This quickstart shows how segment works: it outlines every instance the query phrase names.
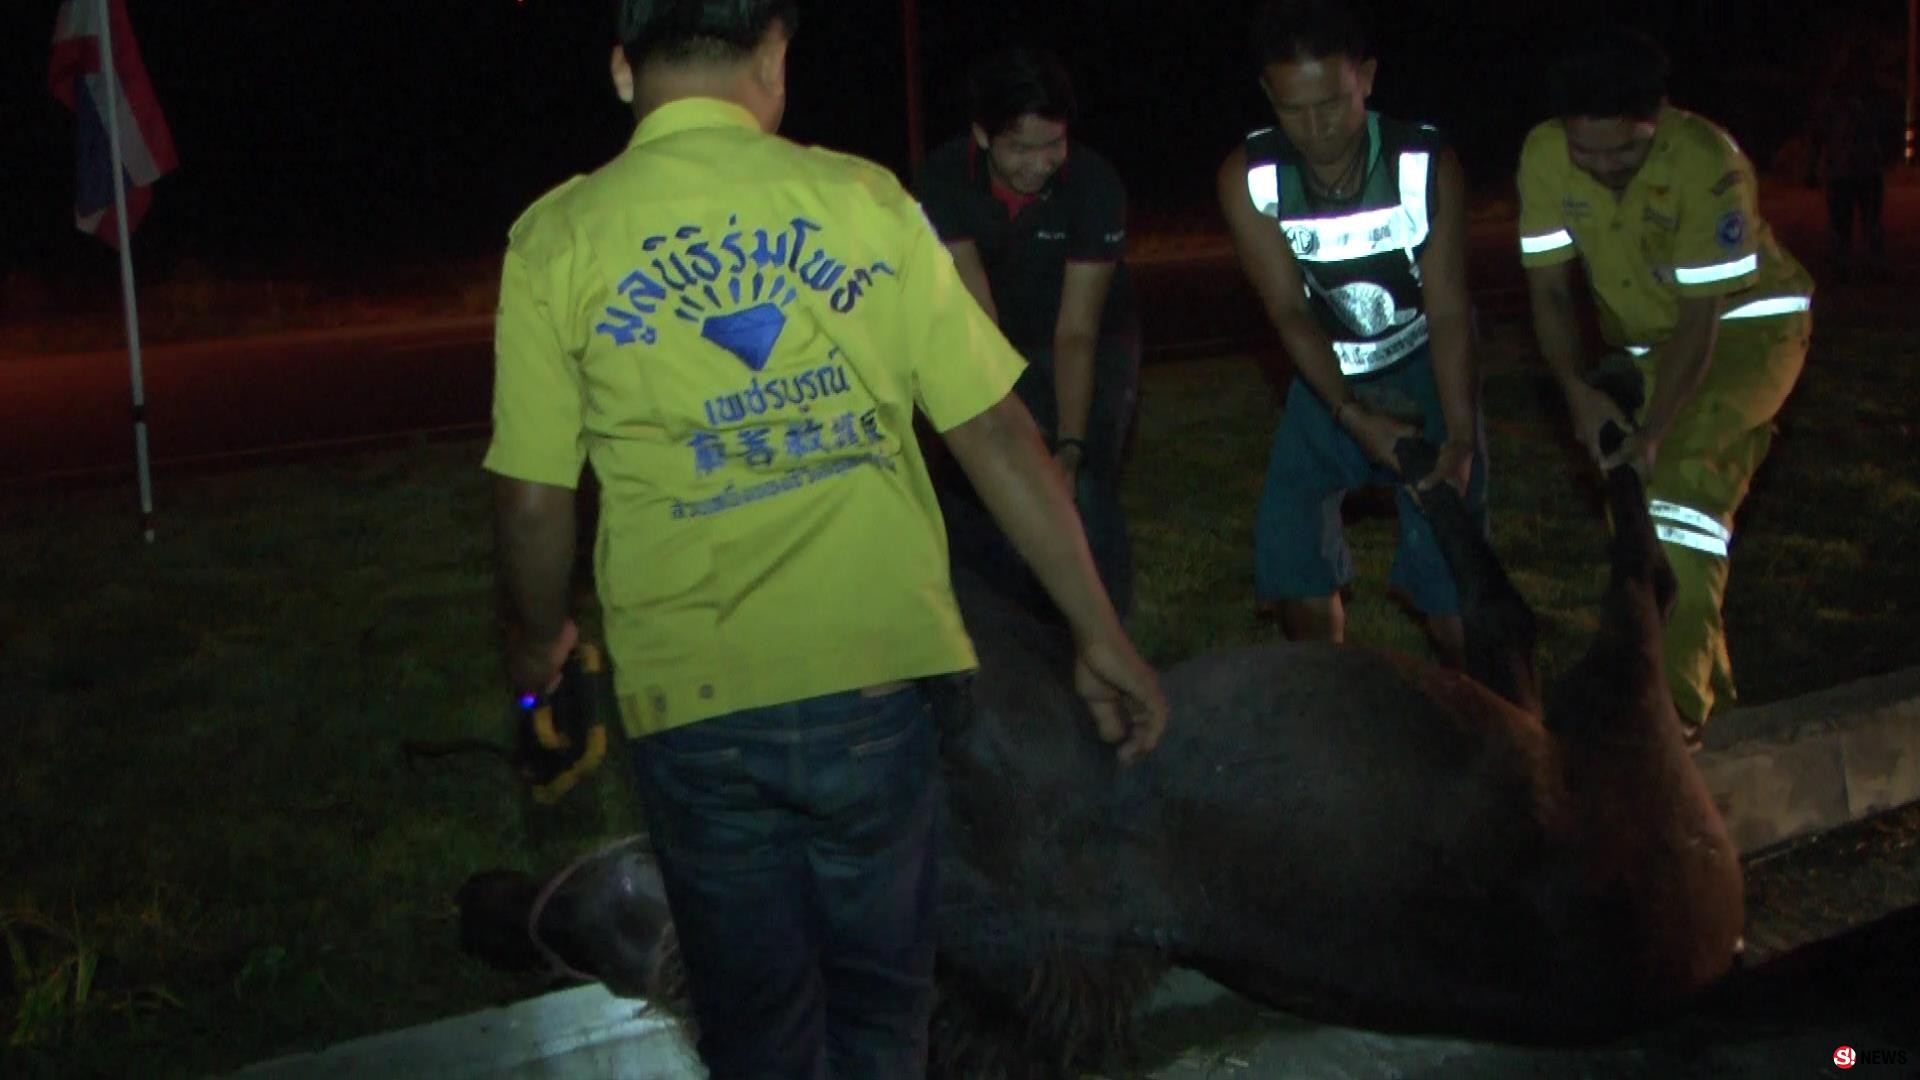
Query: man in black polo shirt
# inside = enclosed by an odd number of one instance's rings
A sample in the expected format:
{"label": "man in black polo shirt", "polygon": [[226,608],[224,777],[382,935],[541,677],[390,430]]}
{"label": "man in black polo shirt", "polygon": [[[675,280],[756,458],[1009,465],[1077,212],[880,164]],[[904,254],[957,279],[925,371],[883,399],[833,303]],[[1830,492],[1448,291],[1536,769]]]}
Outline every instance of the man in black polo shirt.
{"label": "man in black polo shirt", "polygon": [[[1016,47],[987,57],[970,75],[971,130],[929,153],[915,190],[970,291],[1030,364],[1014,388],[1047,436],[1072,489],[1102,581],[1122,615],[1131,609],[1131,553],[1119,495],[1120,465],[1135,398],[1140,350],[1130,284],[1124,263],[1126,195],[1117,173],[1105,159],[1068,137],[1075,106],[1069,77],[1054,56]],[[1042,598],[1026,569],[957,483],[946,502],[956,561],[982,571],[1016,596]]]}

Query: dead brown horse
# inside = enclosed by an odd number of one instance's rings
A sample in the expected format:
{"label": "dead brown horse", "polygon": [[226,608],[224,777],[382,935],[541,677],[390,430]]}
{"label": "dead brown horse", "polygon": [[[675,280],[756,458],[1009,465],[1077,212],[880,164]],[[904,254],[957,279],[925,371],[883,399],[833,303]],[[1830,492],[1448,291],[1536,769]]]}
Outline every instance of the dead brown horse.
{"label": "dead brown horse", "polygon": [[[1730,969],[1744,917],[1738,856],[1687,752],[1662,677],[1658,635],[1672,586],[1636,473],[1622,468],[1605,477],[1615,528],[1599,632],[1583,660],[1544,703],[1535,678],[1533,617],[1449,488],[1422,498],[1462,586],[1471,660],[1467,676],[1368,647],[1276,643],[1204,654],[1164,673],[1175,716],[1166,741],[1146,762],[1124,772],[1092,737],[1067,677],[1068,643],[1053,629],[955,575],[982,666],[970,682],[943,685],[944,812],[939,908],[939,1000],[933,1028],[934,1073],[948,1076],[1061,1076],[1125,1057],[1137,1009],[1169,966],[1191,967],[1256,1000],[1306,1016],[1385,1029],[1525,1040],[1598,1038],[1671,1013]],[[622,993],[671,1001],[674,963],[658,880],[639,842],[588,857],[560,878],[492,871],[462,888],[463,929],[469,950],[508,967],[547,958]],[[1408,444],[1401,464],[1416,476],[1425,448]]]}

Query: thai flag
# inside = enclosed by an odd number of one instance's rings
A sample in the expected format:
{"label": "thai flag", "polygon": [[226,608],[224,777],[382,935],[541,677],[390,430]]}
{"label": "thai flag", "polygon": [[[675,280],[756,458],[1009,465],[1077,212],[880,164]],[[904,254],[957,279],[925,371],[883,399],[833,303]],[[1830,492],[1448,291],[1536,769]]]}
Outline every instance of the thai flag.
{"label": "thai flag", "polygon": [[[58,12],[48,77],[51,92],[76,113],[76,227],[118,248],[118,240],[107,108],[115,109],[125,185],[128,234],[138,225],[151,201],[150,185],[178,164],[169,130],[141,60],[123,0],[64,0]],[[107,76],[103,70],[101,41],[103,17],[111,19],[110,53],[116,93],[109,104]]]}

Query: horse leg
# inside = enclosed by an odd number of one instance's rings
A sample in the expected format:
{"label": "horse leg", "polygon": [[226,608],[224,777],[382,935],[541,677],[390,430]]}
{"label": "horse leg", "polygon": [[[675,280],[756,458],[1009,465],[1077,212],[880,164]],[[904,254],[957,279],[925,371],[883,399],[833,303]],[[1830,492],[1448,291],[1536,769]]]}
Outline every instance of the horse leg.
{"label": "horse leg", "polygon": [[[1609,711],[1617,715],[1606,723],[1609,737],[1618,738],[1628,733],[1621,726],[1645,730],[1649,722],[1678,728],[1665,681],[1661,645],[1662,625],[1675,595],[1675,577],[1655,534],[1642,477],[1631,466],[1617,466],[1606,473],[1605,482],[1612,533],[1608,546],[1610,577],[1603,599],[1600,628],[1586,655],[1554,689],[1546,716],[1550,728],[1569,730],[1596,723]],[[1590,383],[1607,393],[1629,417],[1638,409],[1645,393],[1639,372],[1626,362],[1605,362],[1589,375]],[[1628,433],[1609,423],[1600,434],[1601,452],[1611,454],[1625,441]],[[1611,710],[1594,708],[1600,702],[1621,702],[1622,708]]]}
{"label": "horse leg", "polygon": [[[1511,582],[1486,536],[1477,528],[1463,498],[1450,484],[1440,483],[1413,496],[1430,523],[1460,592],[1466,645],[1466,674],[1522,709],[1539,716],[1542,708],[1534,659],[1538,628],[1533,612]],[[1424,440],[1405,439],[1395,448],[1402,477],[1416,478],[1429,474],[1438,453]]]}

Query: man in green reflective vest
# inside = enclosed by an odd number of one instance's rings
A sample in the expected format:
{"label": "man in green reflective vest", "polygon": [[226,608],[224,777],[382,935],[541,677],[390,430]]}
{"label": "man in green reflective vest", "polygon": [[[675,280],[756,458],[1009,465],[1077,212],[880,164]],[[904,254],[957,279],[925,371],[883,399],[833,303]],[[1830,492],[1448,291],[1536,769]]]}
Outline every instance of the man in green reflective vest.
{"label": "man in green reflective vest", "polygon": [[[1340,508],[1348,490],[1412,482],[1422,487],[1444,482],[1459,488],[1484,531],[1486,461],[1480,427],[1465,264],[1467,195],[1461,167],[1432,127],[1385,118],[1365,107],[1376,69],[1359,23],[1341,4],[1315,0],[1269,3],[1255,26],[1263,65],[1260,82],[1279,124],[1253,133],[1220,167],[1217,192],[1244,271],[1256,289],[1296,371],[1275,435],[1256,521],[1256,602],[1279,616],[1290,639],[1341,640],[1345,623],[1340,591],[1353,577]],[[1457,668],[1464,658],[1458,591],[1429,526],[1402,485],[1398,495],[1399,543],[1389,581],[1424,618],[1438,657]],[[1400,477],[1395,468],[1394,445],[1412,435],[1441,447],[1438,464],[1427,477]]]}

